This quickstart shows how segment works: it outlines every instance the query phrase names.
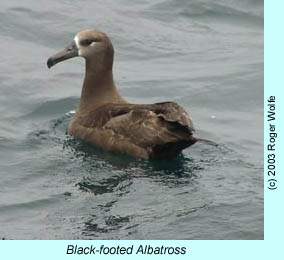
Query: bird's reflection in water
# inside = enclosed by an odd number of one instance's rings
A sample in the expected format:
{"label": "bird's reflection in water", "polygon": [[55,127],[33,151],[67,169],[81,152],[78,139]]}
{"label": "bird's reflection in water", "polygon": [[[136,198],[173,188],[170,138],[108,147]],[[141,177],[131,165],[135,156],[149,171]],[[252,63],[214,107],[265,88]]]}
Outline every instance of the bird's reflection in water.
{"label": "bird's reflection in water", "polygon": [[152,161],[140,159],[135,159],[128,156],[109,153],[103,151],[74,138],[69,138],[64,145],[64,149],[71,148],[72,154],[83,161],[85,170],[87,169],[88,175],[83,177],[83,180],[76,185],[81,189],[96,194],[100,194],[117,190],[124,190],[128,188],[134,178],[152,178],[166,185],[170,184],[170,180],[175,182],[177,184],[188,184],[198,177],[198,171],[204,168],[199,163],[183,155],[179,155],[179,156],[170,160],[154,160]]}
{"label": "bird's reflection in water", "polygon": [[[137,217],[128,207],[123,201],[133,196],[137,196],[136,191],[138,184],[143,186],[139,192],[143,192],[151,182],[155,187],[174,188],[183,188],[189,191],[195,189],[196,181],[198,177],[198,171],[202,169],[194,160],[182,155],[170,160],[149,161],[140,159],[136,159],[126,156],[113,154],[104,152],[81,141],[73,138],[68,138],[64,144],[64,149],[72,158],[80,164],[80,178],[76,185],[81,191],[93,194],[95,198],[90,205],[90,213],[83,222],[81,229],[81,235],[86,238],[102,238],[104,234],[118,234],[120,230],[128,230],[127,232],[135,232],[137,224]],[[126,207],[125,211],[118,210],[117,206],[122,204]],[[141,203],[135,200],[133,203]],[[117,239],[120,237],[111,237]]]}

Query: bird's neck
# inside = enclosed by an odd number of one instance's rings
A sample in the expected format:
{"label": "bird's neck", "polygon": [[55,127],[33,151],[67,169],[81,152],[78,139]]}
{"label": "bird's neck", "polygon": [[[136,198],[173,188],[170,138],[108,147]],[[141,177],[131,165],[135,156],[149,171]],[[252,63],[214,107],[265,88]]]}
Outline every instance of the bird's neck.
{"label": "bird's neck", "polygon": [[91,62],[86,61],[86,71],[81,94],[81,98],[78,112],[87,112],[94,109],[99,106],[105,103],[127,103],[122,97],[118,91],[116,87],[113,79],[112,66],[109,68],[102,68],[96,65],[98,62],[95,64],[89,63]]}

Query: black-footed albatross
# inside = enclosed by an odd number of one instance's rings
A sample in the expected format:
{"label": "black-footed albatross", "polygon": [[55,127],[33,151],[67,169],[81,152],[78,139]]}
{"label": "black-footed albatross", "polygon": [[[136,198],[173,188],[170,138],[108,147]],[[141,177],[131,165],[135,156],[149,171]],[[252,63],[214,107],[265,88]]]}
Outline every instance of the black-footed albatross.
{"label": "black-footed albatross", "polygon": [[64,49],[48,59],[47,63],[48,69],[57,63],[76,56],[84,57],[86,61],[86,71],[82,89],[80,102],[77,111],[69,125],[68,130],[68,134],[81,139],[106,151],[121,153],[129,155],[134,157],[148,159],[158,159],[175,157],[184,149],[192,145],[200,139],[193,136],[194,130],[193,124],[189,116],[182,107],[173,102],[167,102],[151,104],[130,104],[119,93],[114,82],[112,69],[113,65],[114,50],[110,39],[103,33],[94,29],[89,29],[81,31],[77,34],[72,42]]}

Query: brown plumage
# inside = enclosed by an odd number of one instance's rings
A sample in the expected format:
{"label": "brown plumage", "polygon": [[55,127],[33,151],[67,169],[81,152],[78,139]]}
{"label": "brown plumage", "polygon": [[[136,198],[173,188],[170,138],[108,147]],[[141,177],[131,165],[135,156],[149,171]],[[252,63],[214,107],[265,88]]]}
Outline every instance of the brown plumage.
{"label": "brown plumage", "polygon": [[72,43],[63,50],[48,59],[47,65],[50,67],[63,60],[77,56],[83,56],[86,60],[86,70],[79,107],[68,128],[68,134],[82,139],[107,151],[127,154],[135,157],[149,159],[171,158],[177,155],[185,148],[193,144],[198,140],[193,135],[194,129],[191,119],[181,106],[172,102],[167,102],[152,104],[130,104],[121,97],[115,85],[112,72],[113,58],[113,47],[108,37],[103,33],[93,29],[89,29],[78,33]]}

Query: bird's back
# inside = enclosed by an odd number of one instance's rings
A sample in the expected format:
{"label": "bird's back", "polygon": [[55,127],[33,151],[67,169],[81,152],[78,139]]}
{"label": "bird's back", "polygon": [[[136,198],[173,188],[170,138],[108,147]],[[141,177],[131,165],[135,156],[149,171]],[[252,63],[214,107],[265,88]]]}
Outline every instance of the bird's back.
{"label": "bird's back", "polygon": [[70,134],[81,138],[95,145],[99,146],[105,150],[129,154],[131,156],[154,159],[157,158],[165,158],[174,157],[185,148],[195,143],[196,139],[193,136],[194,129],[191,119],[181,106],[172,102],[165,102],[148,105],[120,104],[107,103],[85,114],[81,114],[76,115],[69,128]]}

